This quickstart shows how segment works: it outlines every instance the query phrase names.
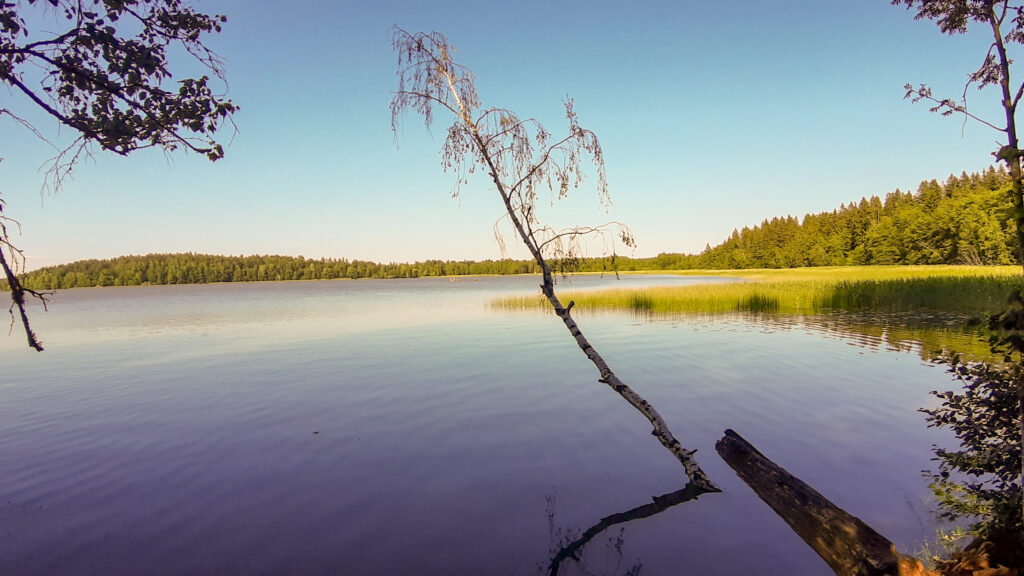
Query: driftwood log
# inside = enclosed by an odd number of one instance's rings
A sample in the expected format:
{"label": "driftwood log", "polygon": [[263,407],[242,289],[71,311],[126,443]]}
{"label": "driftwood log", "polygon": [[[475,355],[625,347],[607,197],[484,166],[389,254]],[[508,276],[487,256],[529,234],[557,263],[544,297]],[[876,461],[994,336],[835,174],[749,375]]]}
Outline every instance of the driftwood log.
{"label": "driftwood log", "polygon": [[734,431],[726,430],[724,437],[716,443],[716,450],[742,480],[792,528],[832,569],[839,576],[928,576],[937,574],[926,570],[917,559],[899,553],[891,542],[860,520],[835,505],[811,487],[770,460]]}

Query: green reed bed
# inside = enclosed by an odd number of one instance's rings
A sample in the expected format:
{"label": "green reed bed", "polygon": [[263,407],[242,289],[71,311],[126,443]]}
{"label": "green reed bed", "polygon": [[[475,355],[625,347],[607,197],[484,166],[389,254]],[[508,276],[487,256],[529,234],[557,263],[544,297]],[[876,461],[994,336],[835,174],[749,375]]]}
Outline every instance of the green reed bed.
{"label": "green reed bed", "polygon": [[[561,295],[562,302],[575,301],[577,307],[590,310],[628,310],[653,314],[755,312],[801,315],[814,314],[829,310],[870,310],[884,312],[912,312],[926,310],[972,314],[989,314],[1003,307],[1009,292],[1021,285],[1021,269],[1016,267],[910,266],[880,266],[876,267],[833,267],[773,270],[686,271],[686,275],[737,276],[738,282],[697,284],[688,286],[567,292]],[[504,297],[494,302],[495,306],[505,308],[533,308],[547,306],[546,300],[539,296]]]}

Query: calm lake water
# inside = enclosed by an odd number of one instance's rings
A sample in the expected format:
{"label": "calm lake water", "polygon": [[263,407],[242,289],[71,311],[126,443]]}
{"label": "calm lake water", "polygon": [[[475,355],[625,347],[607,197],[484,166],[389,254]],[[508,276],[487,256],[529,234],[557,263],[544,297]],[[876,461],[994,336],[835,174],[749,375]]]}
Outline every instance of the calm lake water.
{"label": "calm lake water", "polygon": [[[651,502],[651,497],[683,488],[682,466],[650,436],[649,423],[604,385],[553,313],[493,310],[487,304],[496,295],[536,292],[537,277],[483,278],[452,283],[445,279],[338,281],[62,290],[32,321],[48,350],[41,354],[28,350],[18,326],[0,345],[0,575],[471,574],[532,575],[545,567],[558,540],[582,532],[602,518]],[[927,391],[954,387],[944,369],[924,363],[916,347],[842,330],[845,321],[818,318],[780,322],[754,318],[650,319],[612,314],[577,314],[585,333],[622,378],[654,405],[723,491],[614,528],[594,539],[584,551],[585,566],[564,565],[561,574],[622,574],[639,563],[643,574],[829,574],[827,566],[718,458],[713,445],[727,427],[735,429],[767,455],[911,553],[935,533],[934,507],[920,470],[930,468],[931,446],[950,437],[926,426],[918,407],[935,405]],[[625,276],[615,286],[695,282],[694,278]],[[572,288],[614,284],[614,278],[576,277]]]}

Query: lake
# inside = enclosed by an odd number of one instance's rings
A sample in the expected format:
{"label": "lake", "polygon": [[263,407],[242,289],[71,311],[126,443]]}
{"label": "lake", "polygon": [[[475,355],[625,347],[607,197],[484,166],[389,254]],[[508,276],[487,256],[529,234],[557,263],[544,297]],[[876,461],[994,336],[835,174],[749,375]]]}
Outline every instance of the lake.
{"label": "lake", "polygon": [[[604,385],[557,317],[550,313],[493,309],[487,304],[498,295],[537,292],[537,277],[484,277],[451,282],[446,278],[203,285],[66,290],[53,297],[49,312],[33,311],[33,324],[48,350],[40,354],[27,349],[19,325],[0,344],[0,574],[190,574],[476,574],[533,575],[545,569],[554,549],[603,519],[684,487],[681,465],[651,435],[649,422]],[[653,404],[723,492],[680,504],[651,517],[616,526],[589,542],[582,565],[565,563],[560,574],[623,574],[640,563],[643,574],[829,574],[827,566],[718,458],[713,446],[726,428],[734,428],[761,451],[910,553],[935,534],[934,505],[921,471],[931,468],[931,445],[950,442],[949,434],[927,428],[918,407],[936,405],[927,391],[955,387],[942,367],[928,365],[915,345],[842,328],[859,324],[852,317],[778,320],[763,317],[647,318],[619,313],[575,314],[589,339],[622,379]],[[572,288],[692,283],[701,279],[668,276],[578,277],[561,282]]]}

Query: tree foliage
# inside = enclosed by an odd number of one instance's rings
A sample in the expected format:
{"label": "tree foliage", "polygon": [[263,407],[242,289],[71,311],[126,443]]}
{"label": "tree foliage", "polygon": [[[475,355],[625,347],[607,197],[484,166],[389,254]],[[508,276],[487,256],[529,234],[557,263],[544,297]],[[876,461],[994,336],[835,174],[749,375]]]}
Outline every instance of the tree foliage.
{"label": "tree foliage", "polygon": [[[557,230],[544,225],[538,217],[537,204],[539,194],[546,190],[554,194],[554,199],[564,199],[571,189],[579,188],[586,179],[583,167],[588,159],[595,169],[597,198],[606,208],[610,203],[602,147],[594,133],[580,126],[571,97],[565,100],[564,107],[568,128],[566,136],[556,138],[535,118],[522,118],[511,109],[482,106],[475,87],[475,78],[471,71],[454,61],[451,47],[444,36],[437,32],[412,34],[396,28],[394,43],[398,56],[398,87],[391,104],[393,130],[397,131],[406,109],[421,114],[428,129],[433,122],[435,106],[457,118],[446,130],[447,135],[442,154],[442,167],[457,175],[453,195],[457,196],[470,175],[479,170],[485,171],[498,189],[506,208],[502,220],[508,219],[543,270],[549,260],[572,259],[579,256],[580,241],[583,236],[594,234],[615,240],[610,232],[629,248],[635,244],[629,229],[619,223]],[[614,241],[607,243],[614,251]]]}
{"label": "tree foliage", "polygon": [[[70,169],[78,146],[92,142],[104,149],[124,156],[138,149],[155,146],[170,150],[183,147],[214,160],[223,157],[223,147],[213,139],[213,133],[237,109],[230,100],[212,90],[207,75],[173,81],[167,51],[175,45],[182,48],[218,78],[223,79],[221,60],[202,43],[203,35],[220,31],[226,16],[199,13],[180,0],[27,0],[28,7],[37,8],[28,20],[25,3],[0,3],[0,81],[77,134],[65,163],[54,166],[59,170]],[[63,30],[59,33],[49,31],[55,25]]]}
{"label": "tree foliage", "polygon": [[[960,442],[958,449],[934,448],[938,469],[931,473],[931,488],[941,507],[940,516],[952,520],[967,519],[972,522],[971,531],[978,535],[999,540],[1009,535],[1017,535],[1017,545],[1023,544],[1019,536],[1024,533],[1021,516],[1022,502],[1022,444],[1021,421],[1024,404],[1019,385],[1024,369],[1019,353],[1000,346],[996,351],[1008,355],[1005,363],[969,361],[957,354],[943,356],[939,361],[950,366],[949,370],[963,386],[959,391],[932,392],[942,402],[938,408],[924,409],[930,426],[949,428]],[[1024,550],[1018,548],[1015,558],[1006,559],[1017,563],[1024,562]]]}
{"label": "tree foliage", "polygon": [[[223,146],[214,139],[214,133],[231,118],[237,106],[210,85],[210,75],[223,81],[222,62],[203,42],[206,35],[220,31],[226,16],[199,13],[182,0],[25,0],[21,2],[0,2],[0,81],[11,93],[22,96],[19,110],[0,108],[0,117],[6,116],[41,138],[44,134],[19,111],[35,107],[72,132],[71,141],[52,159],[44,184],[55,191],[81,158],[90,154],[93,146],[122,156],[150,146],[170,151],[182,148],[216,161],[224,155]],[[31,347],[43,350],[30,327],[24,305],[26,295],[44,296],[21,287],[15,275],[24,265],[24,254],[12,243],[5,226],[0,232],[0,260],[12,292],[12,310],[17,306]],[[190,55],[208,75],[175,80],[168,56],[177,49]],[[3,224],[15,224],[6,215],[0,214]]]}
{"label": "tree foliage", "polygon": [[955,433],[962,445],[956,450],[936,449],[939,471],[933,478],[944,493],[958,490],[950,485],[951,472],[956,471],[975,479],[966,485],[971,497],[968,501],[949,500],[944,515],[948,517],[1008,517],[1020,507],[1021,487],[1019,471],[1021,463],[1021,439],[1018,428],[1014,424],[1019,409],[1016,381],[1020,378],[1022,366],[1017,361],[1003,364],[970,362],[959,356],[951,356],[942,360],[950,365],[950,371],[963,386],[960,392],[948,391],[932,393],[943,402],[939,408],[923,410],[931,426],[947,427]]}

